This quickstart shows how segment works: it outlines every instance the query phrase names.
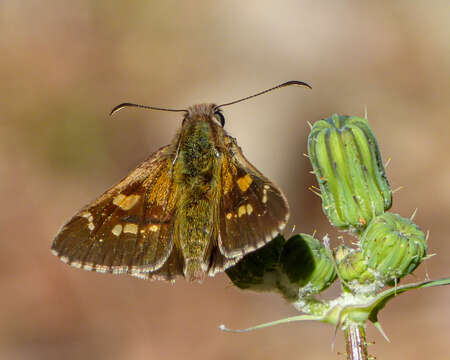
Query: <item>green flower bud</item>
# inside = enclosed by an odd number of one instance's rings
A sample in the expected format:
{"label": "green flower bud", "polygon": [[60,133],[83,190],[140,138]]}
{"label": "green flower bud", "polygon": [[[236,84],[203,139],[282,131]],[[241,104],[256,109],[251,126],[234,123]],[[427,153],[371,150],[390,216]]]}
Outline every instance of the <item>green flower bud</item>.
{"label": "green flower bud", "polygon": [[382,213],[391,207],[392,199],[390,188],[386,178],[385,171],[376,139],[366,119],[353,116],[341,116],[334,114],[330,118],[318,121],[314,124],[308,139],[308,150],[311,162],[321,190],[322,204],[323,210],[333,225],[342,229],[348,229],[358,232],[362,231],[372,218]]}
{"label": "green flower bud", "polygon": [[263,247],[247,255],[235,265],[227,269],[226,273],[234,285],[242,289],[247,289],[257,291],[278,291],[278,287],[277,284],[279,276],[278,271],[279,259],[286,240],[280,235]]}
{"label": "green flower bud", "polygon": [[345,245],[339,245],[334,251],[334,257],[335,259],[338,264],[349,254],[355,250]]}
{"label": "green flower bud", "polygon": [[352,250],[340,261],[338,261],[338,270],[341,277],[347,284],[351,289],[355,288],[360,284],[368,284],[374,282],[374,277],[371,271],[369,270],[363,255],[360,251]]}
{"label": "green flower bud", "polygon": [[422,261],[427,253],[427,247],[425,235],[418,226],[409,219],[404,218],[396,214],[386,213],[372,220],[363,233],[361,237],[361,250],[368,268],[371,269],[375,277],[386,284],[391,283],[411,273]]}
{"label": "green flower bud", "polygon": [[[305,234],[299,234],[289,239],[284,246],[280,258],[281,271],[285,275],[290,286],[295,285],[298,289],[298,296],[303,297],[318,293],[329,287],[333,283],[336,278],[336,273],[332,261],[329,257],[326,248],[321,242],[309,235]],[[280,289],[287,282],[283,280],[280,284]]]}

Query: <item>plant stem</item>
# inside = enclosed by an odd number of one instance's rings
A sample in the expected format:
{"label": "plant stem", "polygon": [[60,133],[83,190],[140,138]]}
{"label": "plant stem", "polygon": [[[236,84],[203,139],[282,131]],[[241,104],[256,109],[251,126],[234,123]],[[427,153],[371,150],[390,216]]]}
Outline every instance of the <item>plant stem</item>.
{"label": "plant stem", "polygon": [[368,360],[367,344],[365,334],[365,329],[363,324],[357,324],[349,324],[345,331],[346,350],[347,354],[347,360]]}

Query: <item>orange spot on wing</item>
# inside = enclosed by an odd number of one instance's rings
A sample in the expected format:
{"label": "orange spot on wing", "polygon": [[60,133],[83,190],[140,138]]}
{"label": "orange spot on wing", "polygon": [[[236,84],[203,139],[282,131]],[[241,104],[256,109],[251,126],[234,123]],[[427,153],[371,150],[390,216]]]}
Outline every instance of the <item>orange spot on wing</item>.
{"label": "orange spot on wing", "polygon": [[253,181],[249,174],[247,174],[242,177],[238,179],[237,178],[237,183],[241,191],[244,192],[249,188]]}

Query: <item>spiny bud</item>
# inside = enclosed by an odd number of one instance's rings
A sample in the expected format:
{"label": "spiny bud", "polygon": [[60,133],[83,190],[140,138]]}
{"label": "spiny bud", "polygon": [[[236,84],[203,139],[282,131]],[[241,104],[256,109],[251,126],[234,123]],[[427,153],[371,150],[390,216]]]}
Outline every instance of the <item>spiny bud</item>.
{"label": "spiny bud", "polygon": [[392,213],[385,213],[372,220],[363,233],[361,237],[361,250],[368,268],[372,270],[375,277],[387,284],[391,283],[411,273],[422,261],[427,253],[427,247],[425,235],[418,226],[414,224],[411,220]]}
{"label": "spiny bud", "polygon": [[294,284],[298,289],[298,295],[301,297],[312,295],[321,292],[330,286],[336,278],[336,273],[332,261],[329,256],[325,247],[320,241],[307,234],[300,234],[290,238],[284,246],[280,257],[280,261],[282,273],[286,275],[290,284]]}
{"label": "spiny bud", "polygon": [[348,254],[349,254],[354,251],[353,249],[345,245],[340,245],[334,249],[333,254],[334,252],[334,257],[338,265]]}
{"label": "spiny bud", "polygon": [[338,270],[341,277],[352,290],[359,286],[359,284],[368,284],[374,282],[374,277],[371,271],[368,267],[362,253],[356,250],[351,250],[347,255],[338,262]]}
{"label": "spiny bud", "polygon": [[392,198],[377,142],[367,120],[354,116],[341,116],[334,114],[330,118],[318,121],[314,124],[308,139],[308,150],[311,162],[321,190],[322,204],[323,209],[333,225],[342,229],[349,229],[360,233],[373,217],[381,214],[391,207]]}

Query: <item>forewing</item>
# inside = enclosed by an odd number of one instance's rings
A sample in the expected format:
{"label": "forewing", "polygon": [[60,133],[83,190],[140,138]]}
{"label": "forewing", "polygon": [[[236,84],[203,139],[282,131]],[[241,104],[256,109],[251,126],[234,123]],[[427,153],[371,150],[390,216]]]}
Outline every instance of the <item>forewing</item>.
{"label": "forewing", "polygon": [[244,156],[233,138],[226,136],[226,143],[228,150],[224,155],[222,163],[221,190],[221,205],[220,226],[219,247],[222,254],[228,258],[233,258],[241,256],[262,246],[274,238],[285,226],[289,217],[289,209],[287,201],[280,189],[253,166]]}
{"label": "forewing", "polygon": [[122,273],[127,272],[133,275],[155,271],[163,266],[169,257],[173,247],[173,234],[175,191],[172,179],[172,167],[173,155],[168,145],[157,151],[130,174],[102,195],[96,200],[79,211],[69,222],[65,224],[55,237],[52,247],[52,251],[65,262],[75,267],[102,272]]}

